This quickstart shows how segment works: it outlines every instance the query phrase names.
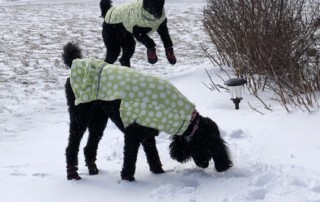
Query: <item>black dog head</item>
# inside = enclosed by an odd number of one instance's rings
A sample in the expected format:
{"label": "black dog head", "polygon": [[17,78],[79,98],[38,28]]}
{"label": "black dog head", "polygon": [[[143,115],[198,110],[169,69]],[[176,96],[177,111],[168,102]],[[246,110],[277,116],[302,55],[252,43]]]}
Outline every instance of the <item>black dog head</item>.
{"label": "black dog head", "polygon": [[154,16],[156,19],[160,19],[161,18],[164,6],[165,0],[143,0],[143,5],[144,9]]}
{"label": "black dog head", "polygon": [[214,161],[217,172],[227,171],[232,165],[229,154],[228,148],[226,145],[224,140],[220,137],[220,133],[218,127],[215,122],[210,119],[199,116],[198,123],[198,128],[192,136],[190,134],[193,128],[193,124],[190,124],[192,128],[188,128],[186,132],[181,136],[173,135],[172,141],[169,147],[171,157],[179,162],[184,163],[192,158],[197,166],[203,168],[207,168],[212,157]]}

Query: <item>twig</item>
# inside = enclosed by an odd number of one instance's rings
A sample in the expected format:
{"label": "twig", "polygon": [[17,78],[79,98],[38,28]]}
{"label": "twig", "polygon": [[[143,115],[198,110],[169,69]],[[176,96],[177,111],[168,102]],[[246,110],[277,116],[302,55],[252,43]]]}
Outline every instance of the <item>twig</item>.
{"label": "twig", "polygon": [[248,101],[248,104],[252,110],[253,110],[263,115],[265,114],[259,111],[255,108],[252,107]]}
{"label": "twig", "polygon": [[216,89],[220,92],[220,91],[216,85],[213,81],[212,78],[206,68],[205,70],[206,72],[211,82],[211,83],[214,87]]}

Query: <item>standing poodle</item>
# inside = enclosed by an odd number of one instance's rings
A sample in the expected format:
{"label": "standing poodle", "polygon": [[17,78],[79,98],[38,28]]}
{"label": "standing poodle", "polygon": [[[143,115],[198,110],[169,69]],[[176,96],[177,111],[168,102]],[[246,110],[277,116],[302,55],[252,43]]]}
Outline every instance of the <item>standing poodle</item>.
{"label": "standing poodle", "polygon": [[76,44],[68,43],[64,48],[63,59],[65,64],[71,68],[70,78],[68,78],[65,87],[70,117],[69,143],[66,149],[67,173],[67,179],[81,179],[77,171],[79,145],[84,133],[88,128],[89,134],[88,142],[84,150],[86,164],[89,170],[89,174],[98,174],[98,169],[95,163],[98,145],[109,118],[113,121],[118,128],[124,133],[124,158],[121,176],[122,180],[134,181],[135,167],[139,145],[143,146],[151,172],[156,173],[164,173],[156,146],[155,137],[162,131],[172,135],[172,141],[169,147],[171,157],[181,163],[188,161],[192,158],[197,166],[204,168],[208,167],[209,161],[213,159],[217,171],[221,172],[229,169],[232,165],[227,147],[219,132],[218,126],[209,118],[203,117],[195,110],[195,106],[169,82],[147,74],[142,73],[130,68],[111,65],[95,58],[82,59],[81,50]]}
{"label": "standing poodle", "polygon": [[156,52],[156,43],[148,36],[157,31],[161,38],[165,49],[166,56],[170,64],[175,64],[176,60],[173,49],[173,44],[168,31],[167,23],[167,19],[165,15],[164,5],[165,1],[163,0],[134,0],[133,2],[114,7],[113,8],[111,0],[101,0],[100,4],[101,14],[104,19],[103,26],[102,35],[107,51],[105,62],[112,64],[116,61],[122,49],[122,55],[119,61],[121,65],[130,67],[130,60],[135,50],[135,39],[143,44],[147,49],[147,54],[148,62],[152,64],[156,63],[158,59]]}

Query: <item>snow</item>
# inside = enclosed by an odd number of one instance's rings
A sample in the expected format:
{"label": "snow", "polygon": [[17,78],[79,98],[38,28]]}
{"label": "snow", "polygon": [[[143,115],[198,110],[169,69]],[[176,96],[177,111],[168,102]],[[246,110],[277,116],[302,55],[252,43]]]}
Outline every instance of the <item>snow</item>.
{"label": "snow", "polygon": [[[72,0],[14,1],[0,0],[0,186],[2,202],[18,202],[23,201],[46,202],[125,201],[144,201],[207,202],[211,201],[232,202],[252,201],[275,202],[281,201],[300,202],[320,202],[320,162],[319,109],[315,108],[311,113],[303,112],[298,109],[288,113],[276,102],[272,99],[273,92],[264,92],[262,96],[273,111],[266,110],[262,104],[245,90],[240,106],[240,110],[234,110],[229,93],[222,89],[221,92],[209,90],[203,83],[211,83],[205,71],[207,69],[215,83],[223,85],[223,80],[217,74],[226,79],[226,75],[217,67],[213,66],[203,53],[202,48],[212,48],[203,30],[201,19],[204,1],[180,0],[167,0],[166,6],[170,29],[178,61],[175,66],[169,65],[165,58],[159,37],[155,33],[153,37],[156,41],[159,60],[155,65],[147,64],[145,50],[141,44],[137,44],[136,52],[132,60],[133,68],[156,75],[169,80],[196,105],[201,114],[212,118],[219,126],[223,137],[229,145],[235,166],[225,173],[216,173],[213,161],[207,169],[197,168],[193,162],[180,164],[169,157],[168,146],[170,142],[168,135],[161,133],[157,139],[157,145],[166,174],[156,175],[150,173],[143,151],[139,152],[136,175],[137,181],[132,183],[121,181],[120,176],[123,154],[123,136],[112,123],[109,123],[99,147],[97,164],[100,169],[99,175],[90,177],[84,163],[82,148],[86,142],[84,137],[79,155],[79,172],[83,179],[79,181],[68,181],[66,177],[64,152],[67,144],[69,122],[63,86],[69,70],[64,67],[61,61],[62,46],[69,41],[77,41],[84,50],[84,55],[104,58],[105,50],[101,35],[101,20],[98,0],[91,1],[87,0],[76,1]],[[263,114],[258,113],[249,106],[248,102]]]}

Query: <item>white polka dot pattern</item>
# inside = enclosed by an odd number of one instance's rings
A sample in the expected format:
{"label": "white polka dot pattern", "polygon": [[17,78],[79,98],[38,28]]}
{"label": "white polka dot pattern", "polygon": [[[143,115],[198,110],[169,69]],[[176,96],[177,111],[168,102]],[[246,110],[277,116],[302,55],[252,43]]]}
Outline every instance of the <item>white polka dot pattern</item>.
{"label": "white polka dot pattern", "polygon": [[[125,127],[135,122],[147,127],[152,127],[173,135],[181,135],[188,127],[191,115],[196,107],[169,82],[150,75],[138,72],[136,70],[125,67],[110,65],[106,65],[102,70],[99,77],[100,67],[107,63],[91,58],[89,59],[80,59],[74,60],[72,67],[70,76],[71,80],[71,84],[76,96],[76,104],[84,103],[99,99],[100,100],[109,100],[121,99],[120,115]],[[98,82],[100,79],[100,86]]]}
{"label": "white polka dot pattern", "polygon": [[150,27],[151,31],[147,34],[151,35],[156,31],[157,31],[161,23],[166,19],[165,14],[165,10],[163,9],[162,15],[160,19],[157,19],[151,14],[143,8],[143,4],[142,0],[135,0],[137,1],[133,1],[130,3],[123,4],[121,5],[115,6],[109,9],[105,17],[105,22],[109,24],[115,24],[122,23],[126,30],[131,33],[133,32],[133,28],[134,26],[145,27]]}

